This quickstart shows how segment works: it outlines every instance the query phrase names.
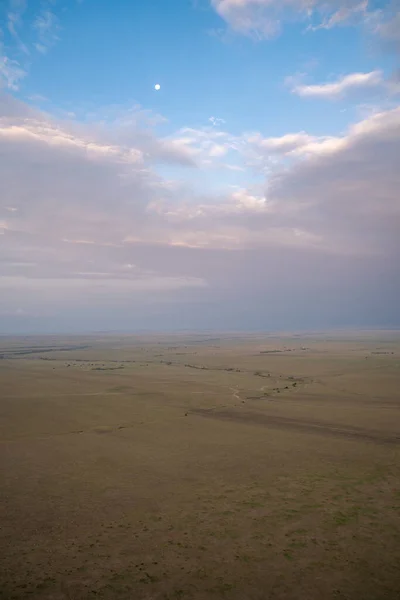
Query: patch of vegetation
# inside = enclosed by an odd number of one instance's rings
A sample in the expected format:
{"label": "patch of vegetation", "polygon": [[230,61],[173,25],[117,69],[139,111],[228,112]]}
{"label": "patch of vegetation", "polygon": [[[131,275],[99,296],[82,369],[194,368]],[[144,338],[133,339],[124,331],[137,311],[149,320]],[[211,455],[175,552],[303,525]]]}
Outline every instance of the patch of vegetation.
{"label": "patch of vegetation", "polygon": [[261,371],[256,371],[255,370],[254,375],[257,376],[265,378],[269,378],[271,377],[270,373],[265,373]]}
{"label": "patch of vegetation", "polygon": [[112,367],[95,367],[91,368],[91,370],[98,371],[111,371],[124,369],[124,366],[120,365],[122,366]]}
{"label": "patch of vegetation", "polygon": [[294,349],[272,349],[274,350],[270,350],[260,351],[260,354],[272,354],[281,353],[292,352],[296,350]]}

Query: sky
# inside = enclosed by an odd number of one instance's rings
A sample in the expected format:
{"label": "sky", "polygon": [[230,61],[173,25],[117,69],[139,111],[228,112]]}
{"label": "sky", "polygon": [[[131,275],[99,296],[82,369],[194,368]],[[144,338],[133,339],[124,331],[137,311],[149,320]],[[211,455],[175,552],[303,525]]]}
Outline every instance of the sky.
{"label": "sky", "polygon": [[400,0],[78,0],[0,0],[0,334],[162,330],[297,331],[339,328],[400,327]]}

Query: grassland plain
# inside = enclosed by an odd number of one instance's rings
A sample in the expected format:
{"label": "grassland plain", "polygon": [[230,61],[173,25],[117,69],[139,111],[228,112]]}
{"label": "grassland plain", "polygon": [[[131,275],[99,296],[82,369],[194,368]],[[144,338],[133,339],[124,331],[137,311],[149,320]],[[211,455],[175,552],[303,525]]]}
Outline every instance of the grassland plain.
{"label": "grassland plain", "polygon": [[315,599],[394,600],[400,598],[400,333],[379,331],[290,335],[217,335],[109,336],[0,338],[0,380],[1,526],[0,599],[85,600],[89,598],[132,600],[214,599],[241,600],[284,600]]}

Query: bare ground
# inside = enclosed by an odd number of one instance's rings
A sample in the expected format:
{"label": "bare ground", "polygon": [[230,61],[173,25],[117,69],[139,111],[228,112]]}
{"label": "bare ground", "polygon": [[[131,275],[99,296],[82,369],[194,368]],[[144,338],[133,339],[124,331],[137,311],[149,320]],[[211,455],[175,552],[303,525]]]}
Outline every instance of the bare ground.
{"label": "bare ground", "polygon": [[299,336],[199,336],[54,338],[0,339],[0,408],[1,530],[0,597],[6,599],[164,599],[308,599],[391,600],[400,598],[400,337],[388,331],[360,334]]}

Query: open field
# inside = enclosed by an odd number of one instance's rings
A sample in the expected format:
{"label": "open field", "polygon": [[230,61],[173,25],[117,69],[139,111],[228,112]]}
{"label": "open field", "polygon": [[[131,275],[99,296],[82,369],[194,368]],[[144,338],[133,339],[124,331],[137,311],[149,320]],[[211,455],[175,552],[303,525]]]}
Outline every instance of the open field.
{"label": "open field", "polygon": [[85,600],[89,598],[132,600],[216,599],[239,600],[312,600],[316,599],[393,600],[400,599],[400,333],[387,332],[305,335],[245,335],[115,336],[0,338],[0,397],[1,515],[0,599]]}

